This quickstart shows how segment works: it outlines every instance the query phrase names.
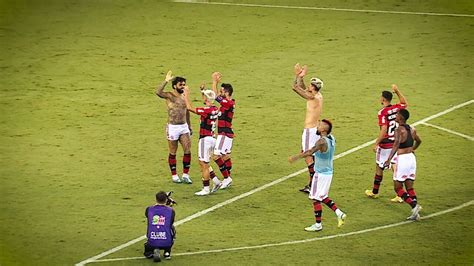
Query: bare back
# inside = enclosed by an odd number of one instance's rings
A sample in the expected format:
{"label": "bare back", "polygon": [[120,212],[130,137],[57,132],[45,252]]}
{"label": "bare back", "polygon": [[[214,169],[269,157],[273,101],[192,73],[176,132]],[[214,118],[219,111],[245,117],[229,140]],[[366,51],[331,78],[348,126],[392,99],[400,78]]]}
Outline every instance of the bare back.
{"label": "bare back", "polygon": [[184,124],[187,122],[186,117],[187,110],[185,101],[182,95],[175,95],[174,93],[170,93],[170,97],[166,99],[166,102],[168,110],[168,123],[174,125],[179,125]]}
{"label": "bare back", "polygon": [[314,128],[318,126],[320,117],[321,116],[323,101],[323,97],[321,93],[317,92],[314,96],[313,100],[308,98],[306,106],[307,107],[304,127],[307,128]]}

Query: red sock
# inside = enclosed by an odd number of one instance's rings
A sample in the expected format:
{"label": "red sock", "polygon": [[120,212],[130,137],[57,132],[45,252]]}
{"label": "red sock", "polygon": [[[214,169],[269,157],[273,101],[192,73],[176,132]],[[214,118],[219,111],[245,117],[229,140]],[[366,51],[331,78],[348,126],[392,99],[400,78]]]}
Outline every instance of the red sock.
{"label": "red sock", "polygon": [[407,192],[409,196],[413,201],[417,201],[417,197],[414,189],[412,188],[410,189],[408,189]]}
{"label": "red sock", "polygon": [[315,217],[316,223],[321,223],[322,217],[322,206],[320,201],[315,201],[313,202],[313,206]]}
{"label": "red sock", "polygon": [[324,203],[330,208],[334,211],[336,211],[337,207],[335,203],[328,197],[326,197],[322,202]]}
{"label": "red sock", "polygon": [[184,154],[183,157],[183,172],[184,174],[188,174],[189,172],[190,165],[191,159],[191,154]]}
{"label": "red sock", "polygon": [[217,165],[218,165],[221,172],[224,178],[228,178],[229,177],[229,173],[225,165],[225,162],[220,158],[216,160],[215,161]]}
{"label": "red sock", "polygon": [[176,155],[169,154],[168,161],[171,172],[172,175],[176,175],[177,174],[176,171]]}
{"label": "red sock", "polygon": [[416,202],[415,202],[410,198],[408,194],[404,189],[400,188],[399,187],[396,191],[398,196],[402,198],[405,202],[409,204],[412,208],[416,206]]}
{"label": "red sock", "polygon": [[225,162],[225,165],[230,175],[232,167],[232,162],[230,157],[229,160],[228,158]]}
{"label": "red sock", "polygon": [[314,176],[315,172],[314,167],[314,163],[310,163],[312,164],[308,165],[309,178],[309,182],[308,186],[310,187],[312,182],[312,180]]}

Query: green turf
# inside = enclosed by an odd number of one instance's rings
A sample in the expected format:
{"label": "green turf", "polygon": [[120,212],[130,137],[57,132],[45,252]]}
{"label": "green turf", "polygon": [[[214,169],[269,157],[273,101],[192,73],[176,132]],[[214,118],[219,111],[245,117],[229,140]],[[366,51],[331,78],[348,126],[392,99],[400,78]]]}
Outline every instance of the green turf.
{"label": "green turf", "polygon": [[[144,208],[153,203],[154,192],[161,190],[175,190],[177,220],[304,168],[303,161],[290,166],[285,159],[298,151],[306,104],[290,89],[293,65],[297,62],[309,65],[309,76],[318,74],[325,82],[323,116],[333,120],[338,153],[376,138],[377,129],[378,94],[395,82],[408,99],[413,122],[474,98],[472,69],[474,18],[385,14],[187,4],[156,1],[0,1],[0,140],[2,144],[0,149],[0,265],[42,264],[73,264],[145,234]],[[248,251],[175,257],[172,264],[315,264],[403,264],[472,264],[474,259],[472,206],[462,210],[418,223],[350,237]],[[233,150],[235,187],[204,198],[197,198],[192,194],[200,189],[197,159],[197,136],[193,135],[193,160],[191,174],[195,182],[192,186],[172,184],[169,177],[165,134],[166,110],[164,102],[153,94],[168,69],[188,78],[196,105],[200,103],[197,88],[202,81],[210,82],[210,72],[218,70],[224,74],[223,81],[233,83],[237,104],[234,127],[236,134]],[[301,230],[313,221],[310,202],[296,190],[307,180],[303,174],[208,214],[179,227],[174,253],[283,242],[317,236]],[[473,200],[473,142],[421,124],[417,129],[424,142],[417,153],[419,178],[416,185],[426,215]],[[389,175],[385,179],[380,200],[364,199],[363,191],[371,186],[374,155],[368,147],[336,161],[331,196],[349,216],[347,226],[337,231],[333,214],[324,208],[324,235],[349,232],[403,221],[410,209],[405,205],[392,205],[387,201],[393,194]],[[407,11],[474,14],[472,1],[303,1],[227,1],[226,2]],[[469,105],[429,122],[473,137],[472,114],[473,106]],[[106,258],[141,256],[141,244],[135,244]],[[144,259],[113,264],[149,264]],[[193,116],[193,127],[197,132],[198,118]]]}

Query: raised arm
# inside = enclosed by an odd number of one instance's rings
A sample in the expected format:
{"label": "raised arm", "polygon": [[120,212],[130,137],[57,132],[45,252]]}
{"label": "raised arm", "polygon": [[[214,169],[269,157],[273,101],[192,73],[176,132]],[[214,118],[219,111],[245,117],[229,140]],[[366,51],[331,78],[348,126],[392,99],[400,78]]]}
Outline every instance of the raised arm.
{"label": "raised arm", "polygon": [[396,84],[392,84],[392,91],[396,94],[399,99],[400,103],[405,105],[406,108],[408,105],[408,103],[405,97],[399,90],[397,85]]}
{"label": "raised arm", "polygon": [[318,140],[315,146],[305,152],[300,153],[289,157],[288,160],[291,163],[295,162],[296,160],[310,156],[316,152],[319,151],[325,152],[327,149],[327,144],[325,140],[321,138],[321,139]]}
{"label": "raised arm", "polygon": [[316,97],[302,88],[297,84],[294,84],[293,87],[293,91],[294,91],[303,98],[309,100],[314,100],[315,98]]}
{"label": "raised arm", "polygon": [[294,84],[298,86],[304,90],[306,90],[306,87],[303,79],[307,72],[307,65],[305,65],[302,67],[297,63],[294,68],[295,77]]}
{"label": "raised arm", "polygon": [[171,93],[169,92],[164,92],[164,89],[168,82],[172,80],[173,79],[172,72],[173,71],[168,71],[164,81],[163,81],[161,85],[158,86],[156,91],[156,95],[161,98],[170,98]]}
{"label": "raised arm", "polygon": [[212,89],[216,95],[218,95],[218,91],[217,88],[218,84],[221,80],[222,74],[219,72],[213,72],[212,75]]}

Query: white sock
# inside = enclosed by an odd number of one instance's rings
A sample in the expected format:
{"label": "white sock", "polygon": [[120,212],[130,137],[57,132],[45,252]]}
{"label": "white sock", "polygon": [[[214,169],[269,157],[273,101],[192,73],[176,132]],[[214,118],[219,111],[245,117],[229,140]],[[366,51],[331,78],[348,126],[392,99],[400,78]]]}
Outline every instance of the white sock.
{"label": "white sock", "polygon": [[187,174],[183,173],[182,177],[185,178],[189,178],[189,174]]}
{"label": "white sock", "polygon": [[339,217],[343,215],[341,214],[345,214],[339,209],[336,209],[335,212],[335,214]]}
{"label": "white sock", "polygon": [[204,186],[203,189],[204,191],[209,192],[210,190],[209,186]]}

